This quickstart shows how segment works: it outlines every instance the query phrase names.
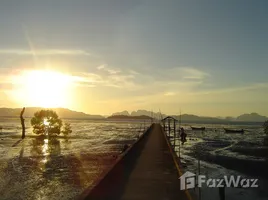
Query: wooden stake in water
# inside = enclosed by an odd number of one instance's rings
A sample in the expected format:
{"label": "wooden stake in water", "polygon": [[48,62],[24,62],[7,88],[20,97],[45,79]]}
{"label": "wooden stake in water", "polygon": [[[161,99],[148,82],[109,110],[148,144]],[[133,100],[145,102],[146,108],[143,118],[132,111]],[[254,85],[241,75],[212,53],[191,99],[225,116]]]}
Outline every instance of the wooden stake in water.
{"label": "wooden stake in water", "polygon": [[171,130],[170,123],[170,119],[168,119],[168,126],[169,136],[169,140],[170,138],[170,134]]}
{"label": "wooden stake in water", "polygon": [[[181,110],[180,108],[180,112],[179,125],[179,138],[181,133],[181,131],[180,133],[181,127]],[[181,142],[179,142],[179,157],[180,159],[180,154]]]}
{"label": "wooden stake in water", "polygon": [[174,147],[174,151],[175,151],[176,137],[176,122],[174,118],[174,138],[173,136],[174,140],[174,145],[173,143]]}
{"label": "wooden stake in water", "polygon": [[[198,157],[198,175],[201,175],[200,164],[200,160]],[[199,193],[199,200],[201,200],[201,189],[202,188],[198,187]]]}
{"label": "wooden stake in water", "polygon": [[179,159],[180,157],[180,141],[179,143]]}
{"label": "wooden stake in water", "polygon": [[200,176],[200,159],[198,159],[198,173]]}
{"label": "wooden stake in water", "polygon": [[25,124],[23,116],[25,109],[25,108],[24,106],[20,114],[20,118],[22,127],[22,139],[26,138],[25,137]]}

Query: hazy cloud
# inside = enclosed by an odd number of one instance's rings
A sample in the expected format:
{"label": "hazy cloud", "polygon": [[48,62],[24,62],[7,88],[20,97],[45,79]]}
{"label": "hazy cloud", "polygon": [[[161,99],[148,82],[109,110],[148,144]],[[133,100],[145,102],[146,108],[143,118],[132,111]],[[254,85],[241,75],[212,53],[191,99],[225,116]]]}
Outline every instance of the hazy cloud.
{"label": "hazy cloud", "polygon": [[139,72],[133,70],[129,70],[130,73],[135,75],[139,75],[141,73],[137,73]]}
{"label": "hazy cloud", "polygon": [[105,67],[105,65],[101,65],[96,68],[99,70],[106,68]]}
{"label": "hazy cloud", "polygon": [[121,72],[122,71],[118,69],[114,69],[107,66],[109,65],[101,65],[96,68],[99,70],[104,71],[109,73],[110,74],[117,74]]}
{"label": "hazy cloud", "polygon": [[173,92],[172,92],[167,92],[163,95],[168,96],[173,96],[177,94]]}
{"label": "hazy cloud", "polygon": [[72,76],[72,79],[77,86],[90,87],[96,87],[97,85],[98,84],[103,82],[102,77],[96,74],[92,73],[79,73],[78,75]]}
{"label": "hazy cloud", "polygon": [[125,89],[136,86],[135,85],[134,81],[133,83],[134,76],[129,74],[124,74],[117,72],[119,73],[113,73],[108,75],[104,75],[95,73],[81,73],[78,75],[74,77],[75,82],[76,82],[81,86],[93,87],[98,86],[103,86],[119,88],[125,88]]}
{"label": "hazy cloud", "polygon": [[90,56],[91,54],[86,51],[82,50],[74,49],[70,50],[66,49],[52,49],[34,50],[35,51],[20,49],[0,49],[0,54],[7,55],[17,55],[21,56],[36,55],[40,56],[51,55],[64,55],[69,56],[73,55],[74,56]]}
{"label": "hazy cloud", "polygon": [[179,69],[183,75],[183,79],[194,79],[196,80],[205,79],[205,78],[210,76],[211,75],[205,72],[194,68],[186,67],[181,67],[183,68],[179,68]]}
{"label": "hazy cloud", "polygon": [[188,93],[192,95],[197,95],[214,94],[231,93],[233,92],[244,91],[260,89],[268,88],[268,83],[255,83],[250,85],[238,87],[224,88],[220,88],[213,90],[206,90],[198,92]]}

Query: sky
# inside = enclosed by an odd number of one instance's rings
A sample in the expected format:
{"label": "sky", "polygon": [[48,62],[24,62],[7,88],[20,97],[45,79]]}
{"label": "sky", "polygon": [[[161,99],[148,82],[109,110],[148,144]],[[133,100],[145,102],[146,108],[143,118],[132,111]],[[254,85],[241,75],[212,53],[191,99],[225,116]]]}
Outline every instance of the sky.
{"label": "sky", "polygon": [[267,78],[268,70],[268,11],[268,2],[264,0],[227,0],[223,1],[213,0],[69,0],[48,0],[44,1],[28,0],[0,0],[0,107],[44,106],[45,102],[52,107],[65,107],[91,114],[101,114],[108,115],[118,111],[144,109],[163,112],[169,114],[185,113],[206,116],[235,116],[245,113],[255,112],[268,116],[268,82]]}

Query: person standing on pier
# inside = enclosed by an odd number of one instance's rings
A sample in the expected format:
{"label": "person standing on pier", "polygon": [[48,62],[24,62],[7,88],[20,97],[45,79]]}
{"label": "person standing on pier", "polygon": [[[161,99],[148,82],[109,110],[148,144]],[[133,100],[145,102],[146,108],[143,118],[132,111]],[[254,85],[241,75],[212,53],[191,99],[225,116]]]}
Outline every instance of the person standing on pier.
{"label": "person standing on pier", "polygon": [[186,138],[187,134],[185,132],[183,126],[181,129],[181,133],[180,137],[181,135],[181,141],[183,145],[186,141]]}

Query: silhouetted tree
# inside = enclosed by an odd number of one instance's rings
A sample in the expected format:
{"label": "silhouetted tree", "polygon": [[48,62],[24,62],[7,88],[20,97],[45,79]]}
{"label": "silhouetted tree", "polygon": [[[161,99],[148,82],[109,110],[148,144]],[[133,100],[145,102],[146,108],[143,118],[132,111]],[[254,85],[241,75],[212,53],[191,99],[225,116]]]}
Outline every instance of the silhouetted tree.
{"label": "silhouetted tree", "polygon": [[52,135],[59,135],[61,131],[62,124],[62,120],[60,119],[55,111],[51,110],[42,110],[35,113],[33,118],[31,120],[31,124],[33,127],[33,132],[36,134],[43,135],[47,134],[51,136]]}
{"label": "silhouetted tree", "polygon": [[63,136],[67,136],[72,133],[71,127],[70,123],[65,123],[64,126],[62,133],[65,135]]}

